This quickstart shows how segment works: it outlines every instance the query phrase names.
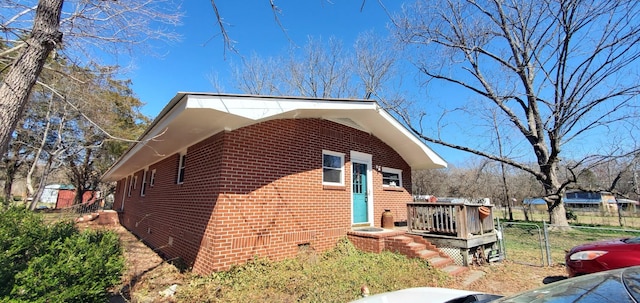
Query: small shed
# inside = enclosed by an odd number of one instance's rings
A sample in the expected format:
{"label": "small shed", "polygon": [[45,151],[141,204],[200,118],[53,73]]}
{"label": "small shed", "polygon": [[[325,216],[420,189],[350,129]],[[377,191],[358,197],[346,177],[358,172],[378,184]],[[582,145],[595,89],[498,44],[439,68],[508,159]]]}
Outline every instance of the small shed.
{"label": "small shed", "polygon": [[[51,184],[46,186],[42,194],[40,202],[49,204],[57,209],[66,208],[72,206],[77,192],[73,185],[57,184]],[[86,191],[83,195],[82,204],[87,203],[94,200],[98,197],[95,191]]]}
{"label": "small shed", "polygon": [[637,207],[639,203],[638,201],[627,199],[617,198],[617,203],[621,210],[624,211],[635,213],[637,211]]}
{"label": "small shed", "polygon": [[53,207],[56,203],[58,198],[58,194],[59,190],[63,185],[59,184],[49,184],[51,185],[46,185],[42,193],[40,200],[41,203],[45,203],[50,205]]}

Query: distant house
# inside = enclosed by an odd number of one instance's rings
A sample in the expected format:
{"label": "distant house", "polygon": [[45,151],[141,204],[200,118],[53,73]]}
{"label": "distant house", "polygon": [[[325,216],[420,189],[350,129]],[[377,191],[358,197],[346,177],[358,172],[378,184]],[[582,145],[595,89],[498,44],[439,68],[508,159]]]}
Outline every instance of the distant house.
{"label": "distant house", "polygon": [[637,211],[637,207],[639,204],[639,202],[634,200],[629,199],[617,198],[616,200],[618,205],[622,211],[632,212],[636,212]]}
{"label": "distant house", "polygon": [[320,99],[193,93],[179,93],[173,98],[143,135],[103,176],[103,180],[117,182],[113,209],[120,211],[120,223],[166,257],[181,259],[200,275],[225,269],[259,256],[276,260],[294,256],[302,249],[321,251],[331,248],[354,227],[380,227],[382,213],[389,209],[396,222],[407,221],[407,203],[411,201],[411,170],[417,169],[444,168],[447,163],[373,100]]}
{"label": "distant house", "polygon": [[616,197],[611,193],[602,191],[598,192],[584,191],[573,191],[565,193],[563,200],[566,208],[577,210],[597,211],[599,210],[607,212],[613,212],[617,211]]}
{"label": "distant house", "polygon": [[[617,211],[618,203],[621,207],[635,210],[635,205],[638,203],[630,203],[635,201],[620,199],[616,199],[612,193],[601,191],[603,192],[577,191],[570,191],[565,194],[562,200],[567,209],[586,211],[598,211],[613,212]],[[523,201],[524,205],[529,207],[532,210],[547,210],[546,202],[541,198],[528,198]]]}

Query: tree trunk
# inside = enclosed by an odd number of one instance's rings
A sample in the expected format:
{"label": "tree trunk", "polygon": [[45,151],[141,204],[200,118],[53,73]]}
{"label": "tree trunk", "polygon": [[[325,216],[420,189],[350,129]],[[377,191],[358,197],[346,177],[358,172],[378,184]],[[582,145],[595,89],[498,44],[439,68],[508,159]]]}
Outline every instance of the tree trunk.
{"label": "tree trunk", "polygon": [[566,217],[566,213],[564,205],[564,203],[560,202],[554,207],[549,209],[550,222],[556,227],[563,229],[564,228],[568,228],[569,226],[568,221]]}
{"label": "tree trunk", "polygon": [[4,198],[4,207],[6,208],[11,204],[13,199],[12,196],[12,188],[15,177],[18,170],[22,163],[22,162],[13,155],[11,155],[11,158],[7,157],[4,162],[5,162],[5,175],[3,192]]}
{"label": "tree trunk", "polygon": [[11,191],[13,183],[13,177],[8,176],[5,180],[3,192],[4,198],[4,208],[8,208],[8,207],[11,203],[12,200]]}
{"label": "tree trunk", "polygon": [[31,90],[37,80],[49,54],[62,40],[62,34],[59,30],[63,0],[40,0],[38,4],[31,34],[20,54],[12,64],[0,87],[0,134],[0,155],[4,154],[7,150],[11,136],[23,112]]}
{"label": "tree trunk", "polygon": [[[547,203],[550,223],[562,229],[569,227],[568,221],[566,217],[566,212],[562,198],[564,195],[564,191],[561,187],[557,173],[558,170],[557,165],[557,157],[547,158],[546,161],[538,161],[545,164],[539,166],[544,177],[542,183],[544,187],[546,196],[545,200]],[[555,150],[557,150],[556,146]]]}
{"label": "tree trunk", "polygon": [[[35,160],[29,170],[26,177],[26,184],[28,192],[28,197],[33,198],[35,203],[37,203],[37,201],[34,196],[35,196],[35,191],[33,187],[33,175],[36,170],[38,166],[38,161],[47,143],[47,139],[49,132],[51,124],[51,110],[54,102],[53,98],[49,98],[49,106],[45,115],[46,123],[43,132],[42,138],[34,156]],[[46,169],[50,169],[52,160],[52,155],[49,156]],[[48,175],[48,171],[46,171],[41,174],[44,175]],[[58,138],[57,143],[61,140]],[[41,180],[41,186],[42,184],[42,178]],[[34,205],[31,206],[35,207]]]}
{"label": "tree trunk", "polygon": [[29,204],[29,209],[34,210],[36,209],[37,205],[41,198],[42,194],[44,191],[48,178],[49,173],[51,172],[51,168],[53,160],[53,156],[50,155],[43,169],[42,173],[38,187],[38,190],[31,194],[29,195],[32,199],[30,206]]}

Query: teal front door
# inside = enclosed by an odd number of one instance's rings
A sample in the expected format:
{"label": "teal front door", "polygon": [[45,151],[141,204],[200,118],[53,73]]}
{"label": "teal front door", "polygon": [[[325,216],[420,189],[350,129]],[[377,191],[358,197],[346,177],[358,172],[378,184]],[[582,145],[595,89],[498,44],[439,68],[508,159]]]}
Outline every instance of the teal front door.
{"label": "teal front door", "polygon": [[359,163],[353,163],[352,185],[353,213],[353,223],[364,223],[368,222],[368,211],[367,168],[367,164]]}

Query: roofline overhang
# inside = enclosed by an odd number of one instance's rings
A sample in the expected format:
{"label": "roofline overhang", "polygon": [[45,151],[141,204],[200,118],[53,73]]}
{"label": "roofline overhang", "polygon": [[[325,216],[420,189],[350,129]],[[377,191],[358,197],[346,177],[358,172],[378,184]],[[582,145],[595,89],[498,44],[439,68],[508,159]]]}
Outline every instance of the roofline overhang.
{"label": "roofline overhang", "polygon": [[[402,156],[412,169],[447,168],[446,161],[414,135],[374,100],[304,98],[230,94],[179,92],[168,103],[145,131],[106,172],[101,178],[105,181],[117,181],[221,131],[229,131],[260,122],[277,119],[314,118],[326,119],[365,131],[375,136],[390,146]],[[140,153],[156,153],[153,157],[141,157]],[[171,144],[163,143],[173,138]]]}

